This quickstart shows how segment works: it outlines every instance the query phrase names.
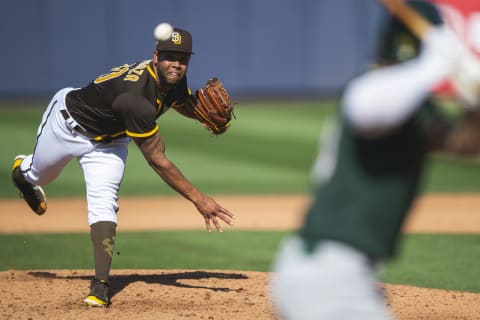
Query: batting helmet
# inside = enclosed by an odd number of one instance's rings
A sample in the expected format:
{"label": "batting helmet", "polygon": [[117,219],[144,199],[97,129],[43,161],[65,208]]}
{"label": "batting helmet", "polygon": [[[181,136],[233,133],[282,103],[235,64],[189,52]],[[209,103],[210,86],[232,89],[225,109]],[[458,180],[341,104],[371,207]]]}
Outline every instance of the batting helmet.
{"label": "batting helmet", "polygon": [[[377,59],[379,62],[390,63],[395,63],[407,61],[417,56],[420,50],[421,44],[419,39],[401,22],[397,18],[391,14],[388,14],[381,25],[380,34],[378,39],[377,54]],[[438,25],[444,24],[439,11],[435,5],[429,2],[416,0],[408,1],[409,5],[433,24]]]}

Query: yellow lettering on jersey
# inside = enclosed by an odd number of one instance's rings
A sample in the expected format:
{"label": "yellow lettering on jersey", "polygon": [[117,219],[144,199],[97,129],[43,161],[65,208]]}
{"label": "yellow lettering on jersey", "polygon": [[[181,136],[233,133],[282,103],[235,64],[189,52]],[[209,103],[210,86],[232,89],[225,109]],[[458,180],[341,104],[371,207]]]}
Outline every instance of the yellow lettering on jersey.
{"label": "yellow lettering on jersey", "polygon": [[135,82],[139,80],[139,76],[140,76],[143,74],[144,70],[140,69],[139,70],[138,67],[129,71],[127,75],[125,76],[124,80],[126,81],[130,81]]}
{"label": "yellow lettering on jersey", "polygon": [[140,62],[135,69],[145,69],[152,60],[145,60],[141,62]]}
{"label": "yellow lettering on jersey", "polygon": [[136,68],[131,70],[130,69],[129,74],[135,73],[135,74],[140,76],[141,75],[143,74],[144,70],[145,69],[140,69]]}
{"label": "yellow lettering on jersey", "polygon": [[101,75],[94,80],[95,85],[96,84],[118,77],[128,71],[129,67],[129,65],[128,64],[124,64],[124,65],[117,67],[111,69],[110,73]]}
{"label": "yellow lettering on jersey", "polygon": [[127,81],[135,82],[139,80],[139,76],[137,75],[129,74],[125,76],[124,80]]}

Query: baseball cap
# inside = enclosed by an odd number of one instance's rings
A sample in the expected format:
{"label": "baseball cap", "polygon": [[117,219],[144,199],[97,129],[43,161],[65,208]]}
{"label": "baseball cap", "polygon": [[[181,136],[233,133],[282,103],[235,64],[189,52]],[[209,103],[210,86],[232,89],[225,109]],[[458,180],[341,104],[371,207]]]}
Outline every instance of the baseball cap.
{"label": "baseball cap", "polygon": [[174,28],[170,38],[164,41],[156,41],[156,51],[169,51],[189,53],[192,54],[192,37],[190,33],[186,30],[178,28]]}

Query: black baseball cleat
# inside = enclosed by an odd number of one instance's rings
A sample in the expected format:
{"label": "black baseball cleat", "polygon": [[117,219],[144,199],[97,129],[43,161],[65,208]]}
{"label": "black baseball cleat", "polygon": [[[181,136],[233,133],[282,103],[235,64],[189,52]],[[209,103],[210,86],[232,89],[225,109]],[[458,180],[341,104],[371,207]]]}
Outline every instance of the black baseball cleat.
{"label": "black baseball cleat", "polygon": [[14,184],[20,191],[20,195],[27,203],[34,212],[38,215],[44,214],[47,208],[47,202],[45,194],[43,190],[40,186],[36,186],[28,182],[23,175],[20,170],[20,165],[26,156],[22,155],[17,155],[14,160],[12,171],[12,180]]}
{"label": "black baseball cleat", "polygon": [[93,279],[91,282],[89,295],[84,299],[84,303],[89,307],[107,307],[110,303],[109,294],[109,290],[110,286],[107,281],[103,280]]}

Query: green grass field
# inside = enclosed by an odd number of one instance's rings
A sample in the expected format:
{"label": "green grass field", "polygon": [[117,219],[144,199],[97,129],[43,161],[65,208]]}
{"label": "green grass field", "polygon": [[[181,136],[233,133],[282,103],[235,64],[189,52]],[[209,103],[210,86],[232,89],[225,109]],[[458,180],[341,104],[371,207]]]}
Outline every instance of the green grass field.
{"label": "green grass field", "polygon": [[[316,147],[323,122],[334,110],[332,102],[307,101],[285,102],[240,103],[236,111],[237,119],[229,132],[220,137],[212,137],[199,125],[172,112],[160,118],[159,124],[167,145],[167,154],[199,188],[210,194],[304,194],[310,191],[309,169],[316,155]],[[286,232],[229,231],[222,234],[191,231],[162,231],[158,232],[124,232],[118,235],[113,268],[167,269],[171,268],[194,269],[223,269],[268,271],[277,248]],[[480,235],[408,235],[402,243],[401,255],[387,266],[384,278],[385,282],[408,284],[429,287],[480,292],[480,285],[473,280],[479,278],[476,264],[480,257]],[[0,270],[17,269],[92,269],[93,262],[89,234],[0,234]],[[18,153],[30,153],[34,146],[36,130],[43,110],[39,107],[9,106],[0,109],[0,132],[3,137],[0,158],[0,198],[18,197],[10,181],[11,160]],[[467,161],[443,156],[433,156],[425,180],[424,192],[480,192],[480,173],[478,160]],[[147,165],[133,143],[130,148],[126,172],[120,196],[165,195],[174,194]],[[73,160],[57,180],[45,188],[49,197],[84,196],[84,185],[78,164]],[[221,241],[214,241],[221,235]]]}
{"label": "green grass field", "polygon": [[[232,230],[221,234],[199,231],[123,232],[117,235],[112,268],[117,269],[157,269],[218,270],[269,271],[277,249],[283,238],[290,233],[285,232],[263,231],[236,231]],[[389,283],[413,285],[423,287],[480,292],[478,261],[480,260],[480,235],[436,235],[410,234],[401,243],[400,256],[387,264],[381,280]],[[0,234],[0,270],[19,269],[27,270],[36,269],[92,269],[93,259],[89,235],[85,233],[68,234]]]}
{"label": "green grass field", "polygon": [[[291,193],[302,194],[310,190],[310,168],[316,156],[319,137],[325,118],[333,113],[333,102],[303,101],[299,102],[284,102],[240,103],[236,109],[237,120],[233,121],[232,127],[225,135],[218,137],[211,136],[204,128],[172,111],[159,118],[158,123],[167,145],[167,156],[175,162],[189,179],[201,189],[213,194],[286,194]],[[31,153],[34,146],[37,127],[40,121],[43,108],[39,106],[34,107],[12,106],[0,108],[0,134],[6,138],[2,140],[2,152],[0,156],[0,198],[16,197],[17,193],[10,182],[11,164],[16,154]],[[432,160],[427,174],[425,192],[459,192],[480,190],[480,172],[477,161],[468,161],[436,156]],[[156,195],[173,194],[172,190],[158,177],[146,163],[133,142],[130,146],[125,176],[120,192],[121,196],[136,195]],[[74,159],[66,168],[58,179],[45,188],[49,197],[84,196],[84,184],[78,163]]]}

